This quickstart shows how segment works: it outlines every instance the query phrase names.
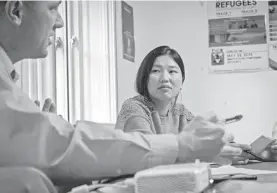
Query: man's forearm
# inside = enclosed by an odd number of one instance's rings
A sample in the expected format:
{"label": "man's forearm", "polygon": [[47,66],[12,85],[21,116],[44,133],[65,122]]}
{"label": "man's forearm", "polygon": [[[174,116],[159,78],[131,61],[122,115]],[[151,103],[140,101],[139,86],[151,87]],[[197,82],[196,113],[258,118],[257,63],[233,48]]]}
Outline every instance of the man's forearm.
{"label": "man's forearm", "polygon": [[79,122],[76,127],[70,144],[66,152],[53,169],[51,169],[51,175],[62,175],[61,171],[57,174],[55,168],[61,168],[65,176],[72,175],[76,177],[98,179],[134,173],[141,170],[158,165],[175,163],[178,153],[178,145],[176,136],[172,134],[158,135],[144,135],[140,133],[132,132],[134,133],[127,133],[117,130],[112,130],[104,127],[99,124],[84,122],[83,123]]}
{"label": "man's forearm", "polygon": [[[99,179],[114,176],[133,173],[143,169],[162,164],[170,164],[175,162],[178,154],[178,145],[176,136],[172,134],[162,135],[144,135],[138,132],[130,133],[125,133],[121,131],[103,127],[102,125],[89,122],[79,122],[75,128],[69,123],[56,114],[44,112],[36,110],[23,111],[19,106],[13,105],[3,111],[1,118],[8,117],[2,120],[3,126],[8,127],[1,133],[0,148],[1,163],[15,166],[19,165],[36,167],[42,170],[52,178],[72,178],[76,179],[80,178]],[[13,127],[9,127],[6,121],[13,122]]]}

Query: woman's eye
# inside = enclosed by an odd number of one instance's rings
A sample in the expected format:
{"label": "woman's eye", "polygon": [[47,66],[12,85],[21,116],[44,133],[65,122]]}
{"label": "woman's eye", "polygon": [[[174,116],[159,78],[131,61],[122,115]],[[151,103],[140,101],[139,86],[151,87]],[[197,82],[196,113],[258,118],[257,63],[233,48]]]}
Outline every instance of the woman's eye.
{"label": "woman's eye", "polygon": [[179,73],[175,70],[171,70],[170,73]]}
{"label": "woman's eye", "polygon": [[159,70],[155,69],[154,69],[150,72],[155,73],[159,72]]}

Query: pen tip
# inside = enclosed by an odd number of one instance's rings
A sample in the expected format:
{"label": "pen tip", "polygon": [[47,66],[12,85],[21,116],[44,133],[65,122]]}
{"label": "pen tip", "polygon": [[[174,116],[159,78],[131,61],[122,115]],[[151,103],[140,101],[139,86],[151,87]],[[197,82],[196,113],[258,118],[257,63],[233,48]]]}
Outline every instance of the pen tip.
{"label": "pen tip", "polygon": [[239,120],[241,120],[243,117],[243,115],[237,115],[236,119]]}

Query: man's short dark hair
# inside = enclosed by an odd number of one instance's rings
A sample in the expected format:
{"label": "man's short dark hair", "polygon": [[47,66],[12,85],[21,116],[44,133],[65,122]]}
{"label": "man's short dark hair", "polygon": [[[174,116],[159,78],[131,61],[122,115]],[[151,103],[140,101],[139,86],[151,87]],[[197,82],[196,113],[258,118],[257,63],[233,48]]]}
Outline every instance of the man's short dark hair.
{"label": "man's short dark hair", "polygon": [[136,89],[139,94],[145,97],[150,100],[151,100],[148,90],[148,85],[149,75],[152,69],[154,62],[155,61],[157,57],[164,55],[168,55],[172,57],[172,58],[178,65],[181,70],[182,76],[182,82],[184,82],[185,78],[185,72],[183,60],[177,51],[173,49],[168,46],[160,46],[150,51],[143,60],[139,68],[136,78]]}
{"label": "man's short dark hair", "polygon": [[0,1],[0,6],[3,7],[4,7],[7,2],[8,1]]}
{"label": "man's short dark hair", "polygon": [[8,1],[2,1],[0,0],[0,16],[4,11],[5,6],[7,2]]}
{"label": "man's short dark hair", "polygon": [[5,5],[7,1],[0,1],[0,5],[4,5],[3,6]]}

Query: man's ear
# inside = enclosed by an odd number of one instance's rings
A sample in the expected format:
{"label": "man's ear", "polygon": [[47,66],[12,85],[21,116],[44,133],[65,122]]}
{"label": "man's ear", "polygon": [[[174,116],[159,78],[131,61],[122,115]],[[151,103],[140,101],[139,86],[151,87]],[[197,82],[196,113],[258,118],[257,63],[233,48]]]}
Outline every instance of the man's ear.
{"label": "man's ear", "polygon": [[21,25],[23,17],[23,2],[21,0],[13,1],[10,0],[6,2],[5,8],[5,12],[7,17],[14,25],[19,26]]}

